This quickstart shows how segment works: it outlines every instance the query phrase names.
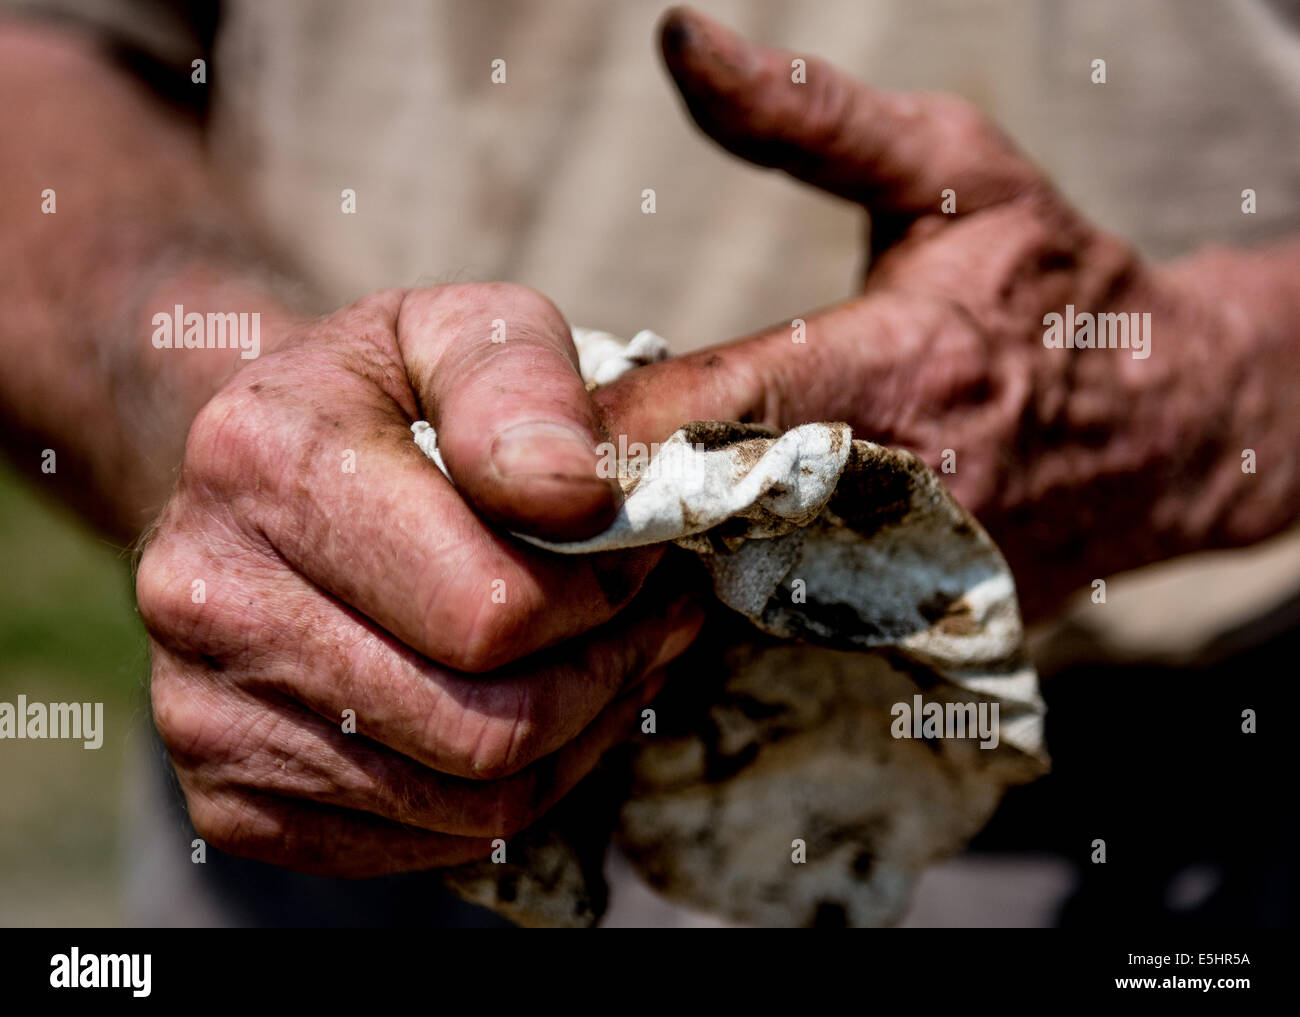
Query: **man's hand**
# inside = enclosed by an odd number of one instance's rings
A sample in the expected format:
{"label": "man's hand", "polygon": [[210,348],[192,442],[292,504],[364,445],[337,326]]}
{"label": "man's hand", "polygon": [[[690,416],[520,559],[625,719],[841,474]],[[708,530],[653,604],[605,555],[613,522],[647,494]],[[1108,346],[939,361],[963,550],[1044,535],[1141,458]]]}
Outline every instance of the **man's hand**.
{"label": "man's hand", "polygon": [[[153,640],[153,704],[158,727],[175,760],[199,833],[220,848],[307,871],[361,875],[447,864],[487,851],[488,839],[523,827],[589,770],[605,747],[633,732],[639,701],[655,689],[657,668],[685,648],[699,623],[695,607],[640,588],[657,556],[647,552],[569,559],[536,551],[503,534],[511,529],[560,539],[598,532],[618,507],[618,488],[595,475],[595,418],[562,317],[529,289],[490,285],[384,292],[318,322],[303,318],[310,296],[259,240],[256,228],[209,162],[200,124],[162,101],[87,36],[54,25],[0,20],[0,193],[28,197],[6,203],[0,221],[0,439],[47,489],[71,501],[110,538],[129,545],[166,504],[138,570],[138,601]],[[190,313],[260,313],[262,359],[247,361],[233,348],[155,349],[151,315],[180,304]],[[455,487],[416,449],[408,425],[422,416],[434,422]],[[58,215],[43,215],[38,196],[57,187]],[[58,472],[43,472],[44,450],[58,451]]]}
{"label": "man's hand", "polygon": [[[862,294],[834,308],[807,314],[801,343],[789,322],[760,335],[634,372],[597,394],[613,432],[656,441],[688,419],[755,419],[783,428],[810,420],[847,420],[858,436],[911,448],[934,467],[998,540],[1017,575],[1026,615],[1041,615],[1086,580],[1195,548],[1255,540],[1285,524],[1294,514],[1296,475],[1291,447],[1297,422],[1285,392],[1296,382],[1296,300],[1258,328],[1273,311],[1230,289],[1248,270],[1225,271],[1222,256],[1159,271],[1144,265],[1129,246],[1085,222],[995,127],[965,101],[943,94],[889,94],[870,89],[818,60],[808,60],[805,84],[792,81],[792,53],[754,47],[700,14],[676,9],[663,24],[663,54],[691,113],[705,132],[734,153],[861,204],[870,214],[872,254]],[[1046,349],[1044,316],[1072,305],[1079,312],[1151,312],[1153,333],[1146,360],[1125,349]],[[1242,497],[1241,451],[1250,446],[1271,462],[1273,472]]]}
{"label": "man's hand", "polygon": [[[593,767],[605,749],[632,733],[639,708],[658,687],[656,671],[691,643],[702,617],[690,600],[637,591],[658,557],[654,551],[568,558],[540,552],[501,534],[500,527],[561,539],[590,535],[605,527],[619,505],[617,485],[597,478],[593,413],[565,321],[548,301],[520,286],[470,285],[381,293],[289,333],[267,355],[238,371],[199,414],[190,430],[180,480],[140,563],[138,601],[152,638],[152,698],[156,724],[174,759],[197,831],[217,848],[311,872],[364,875],[450,864],[487,853],[491,841],[530,824]],[[433,421],[454,486],[415,447],[408,426],[422,416]],[[506,342],[492,343],[495,318],[506,322]]]}

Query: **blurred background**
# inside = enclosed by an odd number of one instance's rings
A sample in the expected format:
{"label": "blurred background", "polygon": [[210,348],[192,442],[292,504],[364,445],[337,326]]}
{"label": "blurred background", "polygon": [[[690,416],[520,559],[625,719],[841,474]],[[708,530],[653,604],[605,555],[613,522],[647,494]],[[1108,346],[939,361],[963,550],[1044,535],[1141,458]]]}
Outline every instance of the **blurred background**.
{"label": "blurred background", "polygon": [[101,749],[70,751],[68,741],[5,740],[0,767],[0,925],[109,925],[123,921],[119,901],[119,842],[125,795],[124,767],[133,718],[147,715],[147,648],[131,594],[128,554],[89,532],[57,504],[47,501],[0,459],[0,700],[14,702],[19,694],[49,702],[104,702],[105,737]]}

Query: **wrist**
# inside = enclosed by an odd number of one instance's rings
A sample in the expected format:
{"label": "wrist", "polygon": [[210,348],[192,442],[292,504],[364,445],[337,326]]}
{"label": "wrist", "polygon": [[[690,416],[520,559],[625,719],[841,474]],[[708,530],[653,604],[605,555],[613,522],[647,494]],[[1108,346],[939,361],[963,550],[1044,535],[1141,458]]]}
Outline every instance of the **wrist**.
{"label": "wrist", "polygon": [[1300,418],[1289,395],[1300,382],[1295,353],[1300,326],[1300,304],[1292,282],[1300,268],[1298,246],[1267,251],[1242,251],[1213,246],[1166,267],[1160,275],[1177,310],[1174,320],[1181,333],[1178,354],[1180,429],[1191,455],[1183,456],[1181,472],[1170,478],[1171,489],[1183,493],[1176,534],[1188,550],[1241,546],[1277,533],[1292,521],[1300,492],[1294,468],[1293,443]]}
{"label": "wrist", "polygon": [[190,425],[199,411],[240,369],[275,351],[307,316],[294,306],[302,301],[295,289],[270,272],[198,258],[159,258],[157,269],[133,272],[134,284],[122,289],[94,331],[103,337],[102,366],[108,376],[106,415],[116,426],[116,441],[103,441],[98,449],[99,494],[110,518],[99,520],[120,536],[133,537],[152,521],[171,491]]}
{"label": "wrist", "polygon": [[171,270],[164,277],[145,280],[123,310],[119,333],[131,337],[124,356],[157,409],[187,425],[202,406],[241,369],[282,347],[289,335],[311,317],[294,306],[279,281],[253,270],[202,261]]}

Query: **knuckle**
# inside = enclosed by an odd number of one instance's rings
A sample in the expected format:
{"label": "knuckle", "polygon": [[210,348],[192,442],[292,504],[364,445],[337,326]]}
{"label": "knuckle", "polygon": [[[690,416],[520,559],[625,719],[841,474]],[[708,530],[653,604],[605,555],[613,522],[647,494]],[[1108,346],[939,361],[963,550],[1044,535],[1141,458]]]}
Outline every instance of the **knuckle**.
{"label": "knuckle", "polygon": [[142,621],[149,632],[156,634],[172,634],[185,626],[188,619],[192,618],[196,607],[189,583],[178,565],[177,558],[163,542],[155,541],[145,549],[136,572],[135,581],[135,594]]}
{"label": "knuckle", "polygon": [[480,285],[475,298],[483,303],[486,309],[499,309],[503,316],[511,317],[522,323],[534,323],[546,326],[563,326],[564,317],[552,301],[539,291],[527,286],[513,283],[493,282]]}
{"label": "knuckle", "polygon": [[261,415],[249,401],[250,390],[246,385],[218,393],[196,414],[186,442],[182,478],[189,485],[199,484],[206,489],[226,492],[240,488],[248,476],[250,464],[258,462],[266,445],[268,430],[260,419]]}
{"label": "knuckle", "polygon": [[324,855],[319,844],[304,836],[280,809],[264,805],[238,794],[229,793],[209,794],[187,792],[187,809],[195,832],[213,848],[238,857],[284,864],[306,871]]}
{"label": "knuckle", "polygon": [[472,817],[473,835],[485,837],[510,837],[524,830],[534,822],[536,817],[535,801],[536,779],[531,771],[524,771],[491,787]]}
{"label": "knuckle", "polygon": [[265,635],[259,634],[260,612],[245,604],[235,612],[221,592],[232,567],[218,556],[223,553],[227,559],[244,551],[243,547],[223,540],[218,546],[216,534],[171,534],[151,544],[143,554],[135,575],[135,598],[143,625],[158,645],[182,653],[201,653],[220,658],[244,652]]}
{"label": "knuckle", "polygon": [[939,93],[934,95],[932,109],[948,133],[955,139],[972,144],[979,140],[986,140],[990,134],[990,121],[976,106],[964,97],[948,93]]}
{"label": "knuckle", "polygon": [[238,831],[241,825],[228,802],[202,794],[192,793],[187,790],[187,803],[190,820],[195,832],[212,847],[234,853],[238,846]]}
{"label": "knuckle", "polygon": [[459,647],[449,653],[447,663],[456,670],[472,674],[482,674],[490,671],[505,663],[505,653],[497,642],[490,637],[476,635],[470,637]]}
{"label": "knuckle", "polygon": [[165,673],[155,673],[150,690],[152,712],[155,726],[164,744],[176,763],[187,768],[201,764],[212,756],[219,746],[214,735],[215,730],[208,719],[208,712],[199,701],[186,690],[182,681]]}
{"label": "knuckle", "polygon": [[523,326],[540,324],[549,327],[567,327],[563,315],[552,301],[536,289],[522,284],[494,281],[495,282],[446,284],[413,291],[406,297],[403,312],[413,311],[416,319],[453,314],[458,317],[489,318],[501,317]]}
{"label": "knuckle", "polygon": [[480,674],[490,671],[504,663],[505,653],[501,637],[502,627],[497,618],[498,611],[480,610],[470,624],[464,636],[448,654],[445,663],[459,671],[474,674]]}
{"label": "knuckle", "polygon": [[509,682],[509,684],[485,683],[468,706],[460,727],[461,733],[450,748],[458,769],[472,779],[494,781],[515,775],[526,766],[535,751],[539,736],[535,715],[535,699],[530,682]]}
{"label": "knuckle", "polygon": [[483,673],[501,667],[518,656],[518,647],[525,634],[536,627],[543,609],[526,591],[517,589],[510,592],[514,602],[506,604],[494,603],[486,598],[481,602],[464,628],[464,635],[446,663],[459,670],[470,673]]}
{"label": "knuckle", "polygon": [[489,723],[484,725],[478,738],[470,745],[464,747],[457,754],[463,761],[459,765],[467,775],[476,780],[495,781],[510,775],[508,763],[508,752],[509,734],[500,724]]}
{"label": "knuckle", "polygon": [[484,724],[480,736],[468,753],[467,763],[469,771],[475,779],[495,781],[510,777],[520,768],[515,761],[516,754],[513,747],[516,739],[515,727],[511,723],[493,720]]}
{"label": "knuckle", "polygon": [[811,93],[807,121],[819,137],[823,147],[834,150],[842,146],[851,146],[857,141],[854,120],[857,104],[857,85],[836,73],[818,74],[814,79],[816,83]]}
{"label": "knuckle", "polygon": [[180,694],[175,680],[168,677],[163,673],[154,673],[150,691],[152,713],[155,726],[170,751],[174,744],[180,749],[195,736],[192,712],[187,706],[184,696]]}

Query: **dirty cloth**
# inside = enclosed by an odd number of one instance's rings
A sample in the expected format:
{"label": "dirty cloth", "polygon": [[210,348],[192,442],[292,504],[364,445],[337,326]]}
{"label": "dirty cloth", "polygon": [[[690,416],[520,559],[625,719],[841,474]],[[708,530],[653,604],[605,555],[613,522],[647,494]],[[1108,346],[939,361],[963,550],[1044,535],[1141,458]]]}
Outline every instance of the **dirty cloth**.
{"label": "dirty cloth", "polygon": [[[704,565],[726,617],[705,645],[670,668],[669,685],[693,687],[661,696],[618,771],[591,779],[620,801],[559,810],[507,846],[506,859],[449,870],[446,882],[461,894],[525,925],[589,925],[598,920],[606,897],[597,862],[610,835],[652,885],[680,903],[756,925],[885,924],[898,918],[921,868],[959,849],[987,821],[1006,787],[1043,773],[1042,702],[1023,644],[1013,578],[994,544],[923,463],[910,453],[854,439],[845,423],[809,423],[778,435],[755,425],[700,421],[682,427],[657,448],[632,451],[616,464],[625,502],[609,528],[591,539],[566,543],[520,538],[557,553],[580,554],[672,542]],[[633,367],[666,356],[667,344],[649,332],[627,345],[605,333],[574,329],[583,376],[607,381]],[[411,428],[421,449],[442,468],[433,428],[422,420]],[[943,727],[944,716],[967,726]]]}

